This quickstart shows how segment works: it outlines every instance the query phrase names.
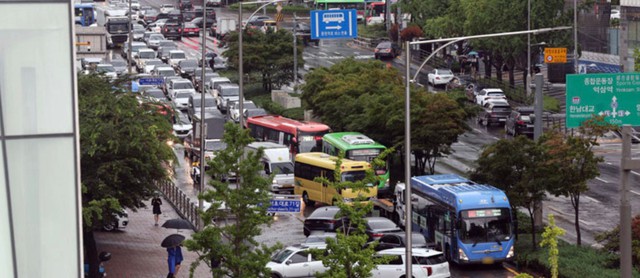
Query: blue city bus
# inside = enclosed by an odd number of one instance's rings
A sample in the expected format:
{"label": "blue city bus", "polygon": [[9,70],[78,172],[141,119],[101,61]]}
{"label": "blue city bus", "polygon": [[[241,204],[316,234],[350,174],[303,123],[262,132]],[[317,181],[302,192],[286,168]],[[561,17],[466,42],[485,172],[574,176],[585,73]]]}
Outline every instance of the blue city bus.
{"label": "blue city bus", "polygon": [[96,22],[94,11],[94,7],[93,3],[74,3],[74,10],[75,24],[83,26],[90,26]]}
{"label": "blue city bus", "polygon": [[443,252],[448,261],[460,264],[492,264],[512,260],[514,256],[514,222],[510,204],[506,195],[502,190],[489,185],[479,184],[454,174],[418,176],[411,178],[411,186],[414,197],[412,211],[412,228],[425,236],[429,242],[435,243],[435,248]]}

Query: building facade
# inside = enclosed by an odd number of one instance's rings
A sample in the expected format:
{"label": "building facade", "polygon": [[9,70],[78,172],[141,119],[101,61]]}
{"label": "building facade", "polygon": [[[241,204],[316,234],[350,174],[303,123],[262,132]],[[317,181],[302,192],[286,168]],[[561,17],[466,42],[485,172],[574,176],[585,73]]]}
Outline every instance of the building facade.
{"label": "building facade", "polygon": [[79,146],[76,79],[74,65],[73,40],[73,1],[47,0],[0,0],[0,86],[0,167],[0,277],[80,277],[82,273],[81,212],[79,170]]}

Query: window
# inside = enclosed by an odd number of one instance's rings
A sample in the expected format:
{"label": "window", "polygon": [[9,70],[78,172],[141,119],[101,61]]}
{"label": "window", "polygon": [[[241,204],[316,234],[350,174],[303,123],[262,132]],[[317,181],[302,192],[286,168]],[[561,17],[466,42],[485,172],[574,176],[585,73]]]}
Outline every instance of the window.
{"label": "window", "polygon": [[400,243],[400,239],[395,236],[386,236],[388,237],[383,237],[380,239],[380,243],[384,243],[393,244],[399,245]]}
{"label": "window", "polygon": [[297,253],[296,253],[290,257],[289,261],[291,261],[291,263],[301,263],[308,262],[308,255],[305,251],[301,251]]}
{"label": "window", "polygon": [[418,265],[432,265],[444,263],[446,262],[445,256],[443,254],[440,254],[431,256],[427,257],[419,256],[414,256],[412,262],[413,260],[413,264]]}

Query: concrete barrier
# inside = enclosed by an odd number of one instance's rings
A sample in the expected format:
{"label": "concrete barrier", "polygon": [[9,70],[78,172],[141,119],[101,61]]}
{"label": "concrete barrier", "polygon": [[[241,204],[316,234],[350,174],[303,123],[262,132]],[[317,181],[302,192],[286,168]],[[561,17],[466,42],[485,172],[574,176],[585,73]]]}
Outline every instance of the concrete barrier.
{"label": "concrete barrier", "polygon": [[294,97],[289,95],[287,92],[279,90],[273,90],[271,94],[272,101],[279,104],[280,105],[286,109],[293,108],[301,107],[301,101],[299,97]]}

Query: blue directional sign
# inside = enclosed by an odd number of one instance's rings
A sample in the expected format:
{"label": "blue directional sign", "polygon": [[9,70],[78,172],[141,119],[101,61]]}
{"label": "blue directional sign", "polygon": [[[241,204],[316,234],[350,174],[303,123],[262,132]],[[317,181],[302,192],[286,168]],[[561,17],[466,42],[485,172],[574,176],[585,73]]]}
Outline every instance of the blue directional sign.
{"label": "blue directional sign", "polygon": [[148,78],[143,78],[139,79],[139,85],[162,85],[164,81],[163,82],[163,78],[156,78],[146,77]]}
{"label": "blue directional sign", "polygon": [[299,199],[284,199],[286,200],[278,199],[273,199],[272,198],[270,207],[267,210],[267,212],[274,213],[280,212],[299,213],[301,210],[301,200]]}
{"label": "blue directional sign", "polygon": [[310,17],[311,39],[332,39],[353,38],[357,37],[357,17],[355,8],[348,10],[312,10],[310,13]]}

